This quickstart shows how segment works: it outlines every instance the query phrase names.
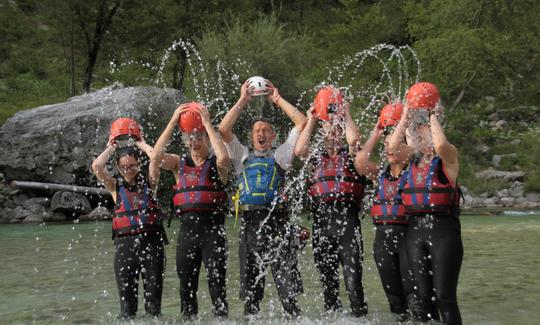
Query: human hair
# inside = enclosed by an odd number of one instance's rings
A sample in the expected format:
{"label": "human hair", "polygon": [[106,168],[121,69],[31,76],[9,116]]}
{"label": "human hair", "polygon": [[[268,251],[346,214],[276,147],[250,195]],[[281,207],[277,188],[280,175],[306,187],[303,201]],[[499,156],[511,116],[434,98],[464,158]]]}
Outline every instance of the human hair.
{"label": "human hair", "polygon": [[275,133],[275,129],[273,123],[270,119],[265,117],[259,116],[254,118],[251,123],[251,129],[252,131],[255,124],[255,123],[260,122],[268,123],[271,127],[273,132],[274,131]]}
{"label": "human hair", "polygon": [[130,156],[134,158],[139,162],[141,157],[140,150],[137,148],[130,146],[126,146],[128,147],[123,147],[118,149],[116,153],[116,163],[118,164],[121,158],[126,156]]}

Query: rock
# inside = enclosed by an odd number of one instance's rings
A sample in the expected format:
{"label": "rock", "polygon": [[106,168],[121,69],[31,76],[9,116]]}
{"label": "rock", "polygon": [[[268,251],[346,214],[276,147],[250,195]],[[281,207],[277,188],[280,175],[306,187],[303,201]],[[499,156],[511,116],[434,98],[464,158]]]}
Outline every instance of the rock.
{"label": "rock", "polygon": [[525,195],[525,199],[529,202],[531,202],[540,203],[540,193],[534,193],[530,192],[532,193],[526,193]]}
{"label": "rock", "polygon": [[19,206],[14,209],[13,210],[14,215],[11,221],[15,220],[19,221],[24,219],[31,215],[33,215],[33,213],[25,209],[20,206]]}
{"label": "rock", "polygon": [[513,158],[517,157],[517,154],[515,153],[509,153],[511,154],[493,155],[492,160],[492,165],[497,168],[500,167],[500,163],[502,159],[507,158]]}
{"label": "rock", "polygon": [[509,192],[508,189],[503,189],[499,191],[496,194],[499,198],[503,198],[509,196]]}
{"label": "rock", "polygon": [[22,223],[42,223],[44,220],[42,215],[37,215],[31,214],[33,215],[30,215],[23,220]]}
{"label": "rock", "polygon": [[27,194],[18,192],[20,193],[16,193],[18,194],[13,195],[12,200],[16,203],[14,204],[20,205],[22,206],[24,202],[28,200],[30,198]]}
{"label": "rock", "polygon": [[515,202],[515,199],[510,197],[502,197],[500,200],[500,204],[501,204],[506,207],[513,206]]}
{"label": "rock", "polygon": [[496,122],[495,122],[493,126],[493,129],[496,130],[501,130],[507,127],[508,126],[508,122],[504,120],[500,120]]}
{"label": "rock", "polygon": [[67,102],[43,106],[33,109],[19,111],[5,122],[0,128],[0,172],[4,173],[6,179],[27,180],[66,184],[75,184],[94,187],[96,181],[90,170],[91,162],[104,148],[108,139],[108,133],[111,122],[118,117],[133,117],[142,124],[147,142],[153,143],[164,128],[177,105],[184,100],[179,90],[150,87],[136,87],[116,89],[113,87],[71,98]]}
{"label": "rock", "polygon": [[46,208],[48,208],[50,203],[50,199],[45,197],[38,197],[40,198],[35,198],[27,199],[27,200],[23,202],[22,206],[26,209],[34,213],[41,213],[45,212]]}
{"label": "rock", "polygon": [[78,193],[59,191],[54,194],[51,200],[51,208],[54,213],[58,211],[68,215],[73,214],[77,215],[86,214],[91,211],[91,207],[88,199],[84,196]]}
{"label": "rock", "polygon": [[484,199],[489,197],[489,194],[486,192],[482,193],[481,193],[479,197],[480,198]]}
{"label": "rock", "polygon": [[477,149],[480,153],[485,154],[486,154],[491,151],[491,148],[489,146],[485,145],[481,145],[477,146]]}
{"label": "rock", "polygon": [[494,207],[498,206],[499,200],[499,198],[497,197],[492,197],[484,199],[484,205],[487,207]]}
{"label": "rock", "polygon": [[517,146],[521,144],[522,142],[523,141],[519,139],[515,139],[511,141],[510,144],[514,146]]}
{"label": "rock", "polygon": [[508,181],[518,180],[522,181],[525,174],[525,173],[521,171],[514,171],[512,172],[495,170],[491,167],[486,170],[479,172],[475,173],[475,177],[480,179],[484,178],[488,179],[493,178],[502,178]]}
{"label": "rock", "polygon": [[[84,216],[83,220],[109,220],[112,218],[112,214],[107,208],[103,207],[97,207],[93,210],[87,215]],[[83,217],[79,218],[82,222],[81,218]]]}
{"label": "rock", "polygon": [[49,222],[57,222],[66,221],[67,219],[66,215],[60,212],[56,212],[48,211],[43,217],[44,221]]}
{"label": "rock", "polygon": [[493,113],[489,115],[488,114],[488,119],[495,122],[499,120],[499,116],[498,112],[495,112]]}

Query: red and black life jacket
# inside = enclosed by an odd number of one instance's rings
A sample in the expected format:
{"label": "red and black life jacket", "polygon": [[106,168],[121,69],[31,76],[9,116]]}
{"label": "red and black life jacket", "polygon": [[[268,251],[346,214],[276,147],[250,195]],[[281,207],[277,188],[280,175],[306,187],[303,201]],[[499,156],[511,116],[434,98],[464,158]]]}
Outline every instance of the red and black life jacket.
{"label": "red and black life jacket", "polygon": [[401,196],[401,192],[407,180],[407,171],[405,170],[400,176],[395,179],[391,180],[390,170],[389,167],[380,172],[377,194],[371,209],[371,213],[374,224],[409,224],[405,214],[405,207],[403,204]]}
{"label": "red and black life jacket", "polygon": [[[417,166],[417,160],[412,161],[407,172],[407,180],[402,193],[402,200],[408,215],[437,214],[454,215],[459,212],[460,192],[458,184],[454,186],[444,170],[440,157],[434,157],[429,165],[425,165],[422,169]],[[442,177],[446,178],[445,181]]]}
{"label": "red and black life jacket", "polygon": [[178,179],[178,183],[173,188],[174,192],[173,201],[174,208],[177,213],[181,213],[191,211],[216,211],[224,209],[226,198],[224,187],[221,182],[212,180],[211,174],[212,158],[208,158],[201,166],[191,166],[187,164],[186,158],[182,157],[180,160]]}
{"label": "red and black life jacket", "polygon": [[161,222],[158,205],[152,196],[151,191],[146,182],[144,182],[142,192],[136,189],[127,188],[123,185],[119,186],[117,192],[117,203],[114,210],[114,215],[112,227],[114,236],[123,235],[136,234],[149,231],[156,231],[161,230]]}
{"label": "red and black life jacket", "polygon": [[321,155],[320,160],[317,165],[314,172],[312,184],[309,188],[308,193],[315,202],[320,201],[332,201],[353,202],[359,206],[364,195],[364,182],[362,182],[362,177],[355,170],[351,170],[348,150],[342,149],[339,154],[332,158],[325,154]]}

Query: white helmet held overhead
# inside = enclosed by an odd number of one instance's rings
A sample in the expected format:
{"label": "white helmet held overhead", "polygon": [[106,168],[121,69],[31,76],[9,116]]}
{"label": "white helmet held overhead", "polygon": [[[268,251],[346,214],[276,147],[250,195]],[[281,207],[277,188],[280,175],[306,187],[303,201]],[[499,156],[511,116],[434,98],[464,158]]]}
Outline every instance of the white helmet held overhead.
{"label": "white helmet held overhead", "polygon": [[250,88],[253,87],[253,90],[250,91],[251,96],[260,96],[269,94],[270,90],[268,88],[268,83],[266,79],[262,77],[258,76],[253,76],[248,79],[248,85]]}

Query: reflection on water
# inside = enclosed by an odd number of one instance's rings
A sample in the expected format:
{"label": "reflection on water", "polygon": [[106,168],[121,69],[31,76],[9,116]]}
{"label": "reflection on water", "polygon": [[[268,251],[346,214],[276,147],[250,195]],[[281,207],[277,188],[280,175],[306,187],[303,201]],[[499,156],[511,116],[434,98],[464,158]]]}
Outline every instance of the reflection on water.
{"label": "reflection on water", "polygon": [[[1,270],[2,278],[0,285],[0,317],[3,323],[115,323],[119,307],[112,265],[113,255],[113,243],[110,239],[110,224],[102,222],[92,224],[36,225],[0,225]],[[540,216],[467,216],[462,216],[462,229],[465,251],[458,293],[464,324],[534,324],[540,317],[540,309],[536,307],[540,297],[538,239],[540,235]],[[321,291],[313,261],[310,244],[301,254],[301,269],[306,291],[299,299],[305,316],[296,323],[305,324],[359,324],[358,320],[339,314],[323,314]],[[368,319],[359,323],[388,324],[392,321],[371,252],[374,229],[366,218],[363,222],[365,255],[364,280],[369,309]],[[179,305],[178,282],[174,265],[177,222],[167,230],[172,243],[167,248],[168,261],[163,298],[163,318],[158,323],[172,324],[181,322]],[[243,305],[238,298],[238,277],[237,230],[233,226],[234,220],[228,220],[229,255],[228,292],[230,308],[230,318],[220,324],[232,324],[242,320]],[[256,323],[265,324],[281,322],[281,306],[272,282],[268,281],[262,319],[257,319]],[[200,323],[206,323],[212,320],[210,303],[205,274],[201,274],[199,297]],[[348,311],[348,301],[342,284],[341,297],[344,309]],[[147,323],[151,320],[140,316],[136,323]],[[144,312],[140,301],[139,309],[141,316]]]}

